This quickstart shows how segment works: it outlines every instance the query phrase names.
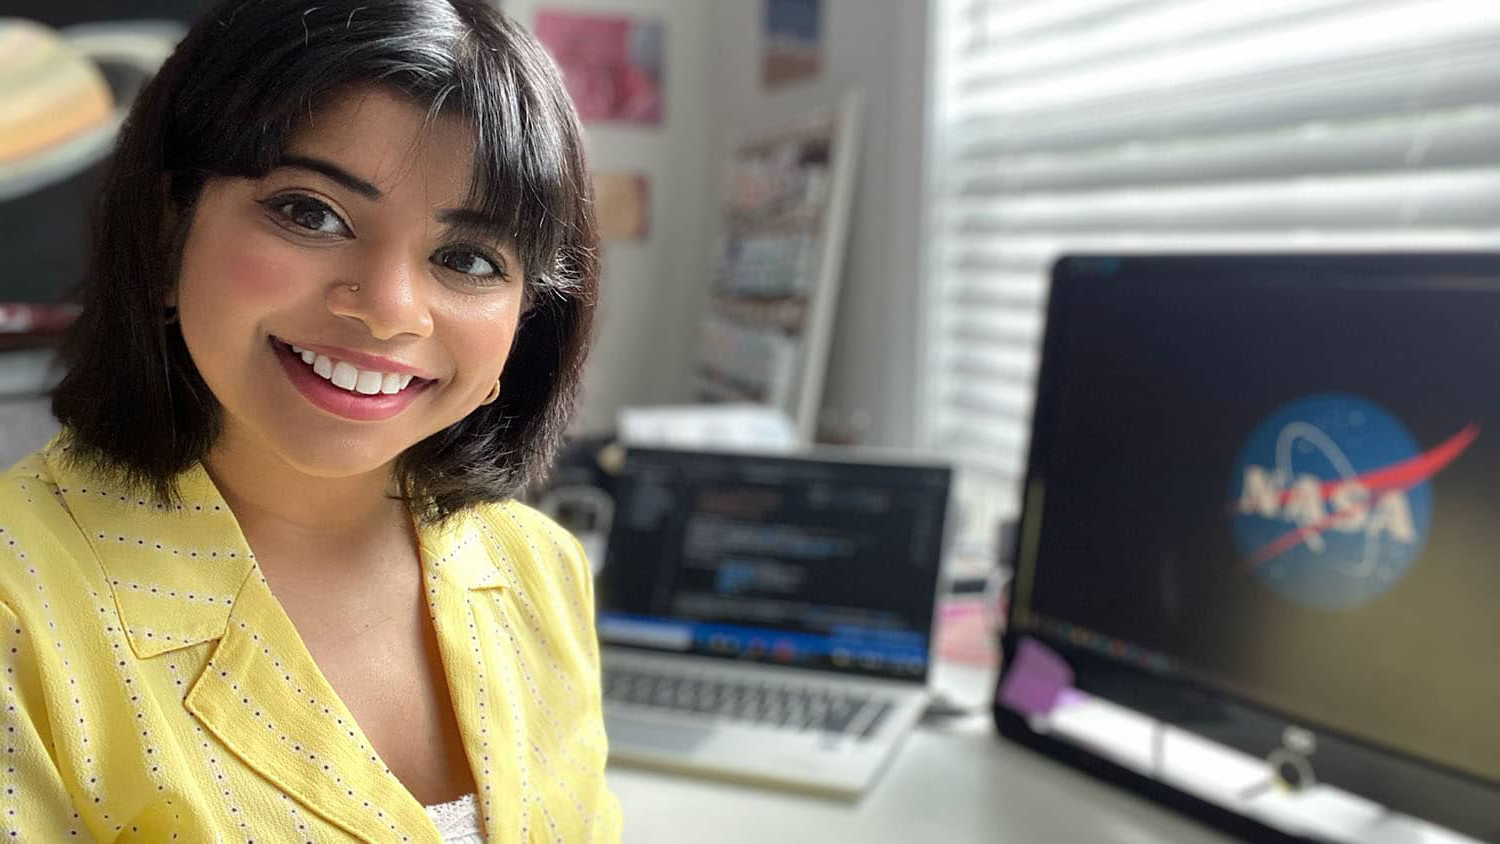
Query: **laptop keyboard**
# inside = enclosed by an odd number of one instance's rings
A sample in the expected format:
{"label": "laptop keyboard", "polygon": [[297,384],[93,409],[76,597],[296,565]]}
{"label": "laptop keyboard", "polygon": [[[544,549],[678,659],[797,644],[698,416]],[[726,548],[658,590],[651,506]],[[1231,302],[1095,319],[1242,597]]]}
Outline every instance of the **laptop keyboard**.
{"label": "laptop keyboard", "polygon": [[879,695],[853,694],[812,685],[749,683],[721,678],[694,677],[606,667],[603,672],[604,698],[630,704],[687,712],[791,730],[813,730],[839,734],[851,733],[865,739],[873,735],[894,707],[893,700]]}

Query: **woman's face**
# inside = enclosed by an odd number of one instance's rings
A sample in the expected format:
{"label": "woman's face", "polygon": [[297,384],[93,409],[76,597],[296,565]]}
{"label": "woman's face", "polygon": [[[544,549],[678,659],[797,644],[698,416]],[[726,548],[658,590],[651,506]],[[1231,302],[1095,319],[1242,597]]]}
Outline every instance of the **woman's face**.
{"label": "woman's face", "polygon": [[472,171],[473,137],[459,119],[443,116],[428,124],[426,109],[382,89],[358,89],[333,98],[312,113],[288,145],[282,164],[261,179],[217,178],[204,186],[186,236],[175,295],[186,345],[203,378],[223,408],[223,440],[278,458],[293,469],[320,477],[346,477],[383,468],[410,446],[466,416],[484,400],[500,375],[516,331],[523,300],[522,272],[512,244],[464,204]]}

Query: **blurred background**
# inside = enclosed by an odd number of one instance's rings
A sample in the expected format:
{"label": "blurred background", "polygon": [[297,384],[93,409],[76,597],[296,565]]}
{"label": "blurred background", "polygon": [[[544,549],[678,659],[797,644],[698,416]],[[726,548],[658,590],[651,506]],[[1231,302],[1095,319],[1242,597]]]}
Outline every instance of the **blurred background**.
{"label": "blurred background", "polygon": [[[1060,254],[1494,250],[1500,239],[1500,5],[1429,0],[781,0],[498,0],[502,8],[538,34],[561,65],[584,121],[605,238],[598,334],[557,488],[606,485],[620,444],[787,449],[817,443],[941,458],[957,468],[943,579],[954,602],[939,613],[939,643],[949,661],[994,671],[994,585],[1004,579],[1010,527],[1019,514],[1050,272]],[[7,0],[0,22],[0,464],[40,446],[56,429],[41,396],[57,376],[49,351],[73,314],[68,298],[79,278],[92,188],[131,98],[205,4],[191,0]],[[602,551],[606,505],[577,490],[551,497],[549,509]]]}
{"label": "blurred background", "polygon": [[[574,429],[579,435],[611,436],[624,408],[729,400],[768,401],[789,414],[799,439],[935,451],[959,459],[962,535],[978,557],[993,559],[995,525],[1016,513],[1048,270],[1064,251],[1257,251],[1487,247],[1496,243],[1500,61],[1490,55],[1499,22],[1490,10],[1443,2],[1270,1],[1232,9],[1213,2],[906,0],[600,0],[562,4],[509,0],[501,7],[540,34],[562,63],[585,121],[606,236],[599,331]],[[205,3],[188,0],[10,0],[0,67],[0,347],[0,458],[9,461],[51,433],[33,396],[45,383],[45,345],[68,317],[66,308],[15,308],[64,303],[79,275],[90,187],[133,92]],[[798,163],[797,130],[828,116],[821,137],[843,147]]]}

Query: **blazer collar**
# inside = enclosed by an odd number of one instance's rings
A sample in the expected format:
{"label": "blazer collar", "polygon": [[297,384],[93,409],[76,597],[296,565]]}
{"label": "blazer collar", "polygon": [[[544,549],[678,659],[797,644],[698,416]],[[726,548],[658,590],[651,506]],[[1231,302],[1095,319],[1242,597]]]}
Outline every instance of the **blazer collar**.
{"label": "blazer collar", "polygon": [[[146,658],[223,637],[239,594],[256,568],[255,558],[232,512],[203,466],[196,463],[177,478],[180,501],[173,506],[158,505],[125,486],[120,479],[98,467],[69,458],[67,447],[56,439],[43,455],[61,496],[101,563],[122,627],[137,658]],[[426,564],[444,581],[467,590],[502,588],[510,585],[472,513],[462,513],[441,524],[419,528],[419,545]]]}
{"label": "blazer collar", "polygon": [[406,840],[438,843],[425,810],[379,758],[352,715],[314,663],[290,621],[257,570],[247,580],[229,618],[228,626],[182,703],[202,725],[252,769],[309,808],[363,842]]}
{"label": "blazer collar", "polygon": [[[216,639],[207,665],[183,701],[188,711],[254,769],[313,810],[364,842],[386,841],[403,832],[416,841],[436,841],[425,810],[383,764],[312,659],[292,623],[271,592],[232,513],[203,467],[196,464],[179,477],[180,504],[163,508],[135,495],[106,473],[67,459],[65,448],[54,442],[44,457],[60,494],[100,560],[123,628],[137,657],[145,658]],[[431,609],[454,706],[477,785],[485,793],[514,794],[519,786],[510,767],[475,764],[474,754],[487,745],[485,705],[502,725],[515,720],[498,676],[489,689],[475,687],[475,678],[486,675],[485,658],[470,639],[475,603],[493,600],[478,592],[510,587],[493,532],[521,541],[508,524],[488,524],[482,515],[469,511],[417,534]],[[498,817],[486,818],[492,836],[511,825],[516,808],[502,801]]]}
{"label": "blazer collar", "polygon": [[46,464],[58,486],[58,492],[101,563],[122,625],[136,657],[145,658],[222,637],[239,589],[256,563],[235,519],[206,472],[197,464],[179,477],[180,502],[173,506],[158,505],[124,486],[119,479],[94,466],[69,458],[66,447],[55,442],[45,453]]}
{"label": "blazer collar", "polygon": [[451,518],[442,524],[429,526],[419,529],[419,544],[424,564],[430,576],[434,574],[446,583],[469,590],[504,588],[512,585],[501,568],[502,561],[496,558],[490,543],[486,543],[479,516],[468,510]]}

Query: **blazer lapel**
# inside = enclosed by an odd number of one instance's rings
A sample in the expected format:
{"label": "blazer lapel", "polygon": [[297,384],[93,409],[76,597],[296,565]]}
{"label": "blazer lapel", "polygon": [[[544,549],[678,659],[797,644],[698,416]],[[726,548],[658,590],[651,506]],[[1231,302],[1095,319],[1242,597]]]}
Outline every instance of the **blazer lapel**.
{"label": "blazer lapel", "polygon": [[439,843],[436,830],[422,807],[379,758],[305,648],[291,622],[256,569],[236,599],[225,630],[204,671],[186,696],[185,706],[204,726],[248,765],[301,803],[353,836],[368,842],[415,841]]}
{"label": "blazer lapel", "polygon": [[[208,663],[183,700],[187,710],[245,764],[311,810],[354,837],[368,842],[409,841],[441,843],[426,811],[384,765],[314,661],[292,623],[269,589],[235,520],[206,471],[197,465],[178,479],[183,501],[170,508],[157,507],[70,463],[60,447],[46,456],[71,511],[86,531],[104,569],[122,625],[139,659],[217,639]],[[526,693],[520,651],[495,630],[514,630],[524,620],[516,613],[514,587],[482,526],[471,513],[418,532],[423,575],[450,696],[474,781],[488,841],[499,843],[530,838],[529,715],[517,696]],[[93,527],[134,523],[142,528],[128,535]]]}
{"label": "blazer lapel", "polygon": [[524,766],[528,754],[523,711],[513,697],[519,686],[513,654],[499,652],[500,645],[487,635],[490,605],[499,604],[511,585],[500,571],[471,516],[460,516],[443,529],[428,529],[420,539],[429,610],[438,640],[449,692],[477,791],[477,798],[488,842],[513,842],[525,812]]}
{"label": "blazer lapel", "polygon": [[229,508],[204,469],[196,465],[178,478],[180,501],[170,506],[155,505],[119,485],[116,478],[69,460],[65,448],[55,441],[45,456],[64,500],[94,549],[106,577],[122,627],[137,658],[145,659],[202,642],[217,641],[206,668],[190,688],[183,705],[201,724],[253,770],[349,834],[369,842],[400,840],[439,843],[436,831],[422,806],[382,763],[312,659],[291,622],[270,591]]}
{"label": "blazer lapel", "polygon": [[91,545],[105,575],[120,622],[135,655],[143,659],[221,637],[235,597],[254,566],[254,558],[231,512],[201,466],[195,466],[178,478],[179,502],[169,506],[156,504],[119,485],[118,479],[68,460],[66,450],[55,441],[46,454],[47,464],[58,484],[58,492]]}

